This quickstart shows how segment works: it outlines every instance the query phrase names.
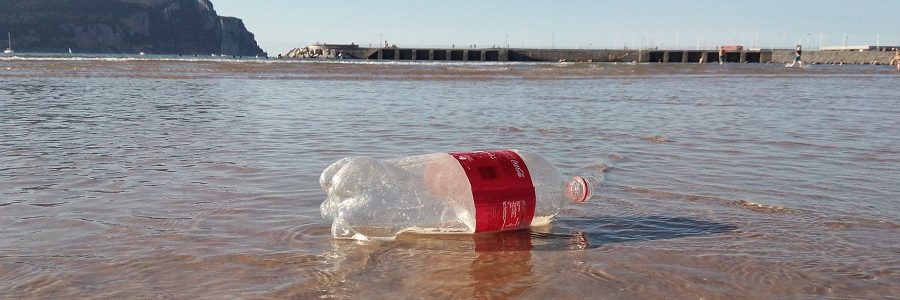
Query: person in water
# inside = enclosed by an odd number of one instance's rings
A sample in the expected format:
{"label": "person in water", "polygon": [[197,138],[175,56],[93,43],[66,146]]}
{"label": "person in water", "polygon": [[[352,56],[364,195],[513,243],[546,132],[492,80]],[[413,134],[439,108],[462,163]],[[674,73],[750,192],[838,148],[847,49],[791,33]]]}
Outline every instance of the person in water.
{"label": "person in water", "polygon": [[794,58],[792,63],[791,63],[790,67],[793,67],[799,65],[801,68],[803,65],[803,63],[801,59],[802,52],[802,48],[800,44],[797,44],[794,54]]}
{"label": "person in water", "polygon": [[900,71],[900,50],[899,50],[895,48],[895,52],[889,63],[889,65],[896,65],[898,71],[899,69]]}
{"label": "person in water", "polygon": [[726,59],[726,54],[724,46],[720,46],[718,56],[719,64],[724,64],[724,63]]}

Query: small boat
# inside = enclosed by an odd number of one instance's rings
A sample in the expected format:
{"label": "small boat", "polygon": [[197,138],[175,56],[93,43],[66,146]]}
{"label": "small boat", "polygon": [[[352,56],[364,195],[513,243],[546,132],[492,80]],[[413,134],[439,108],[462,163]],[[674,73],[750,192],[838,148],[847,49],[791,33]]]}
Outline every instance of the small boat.
{"label": "small boat", "polygon": [[7,48],[2,52],[5,54],[11,54],[15,52],[12,48],[11,45],[11,35],[8,31],[8,48]]}
{"label": "small boat", "polygon": [[144,56],[147,54],[144,52],[140,52],[139,54],[140,56]]}

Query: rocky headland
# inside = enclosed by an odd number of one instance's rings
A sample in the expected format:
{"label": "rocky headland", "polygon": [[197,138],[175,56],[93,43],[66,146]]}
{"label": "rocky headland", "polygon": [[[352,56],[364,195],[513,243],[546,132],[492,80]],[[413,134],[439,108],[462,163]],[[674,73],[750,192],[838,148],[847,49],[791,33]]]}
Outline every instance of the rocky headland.
{"label": "rocky headland", "polygon": [[218,16],[210,0],[1,0],[0,5],[0,33],[11,32],[13,48],[18,52],[66,52],[70,48],[77,52],[88,53],[135,53],[201,55],[216,54],[250,56],[266,54],[255,41],[253,33],[249,32],[240,18]]}

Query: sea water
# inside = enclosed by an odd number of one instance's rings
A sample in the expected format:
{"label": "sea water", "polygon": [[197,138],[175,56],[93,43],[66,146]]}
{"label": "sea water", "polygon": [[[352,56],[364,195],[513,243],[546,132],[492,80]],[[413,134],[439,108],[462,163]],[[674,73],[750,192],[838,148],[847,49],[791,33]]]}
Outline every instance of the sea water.
{"label": "sea water", "polygon": [[[900,294],[900,110],[899,73],[885,66],[815,66],[793,70],[770,64],[716,65],[660,64],[429,63],[204,59],[165,57],[30,56],[0,57],[0,297],[195,298],[476,298],[559,299],[610,298],[879,298]],[[329,224],[317,212],[324,195],[317,183],[319,173],[334,160],[355,154],[385,159],[423,153],[509,148],[539,152],[567,173],[604,172],[606,180],[587,203],[567,208],[548,226],[494,235],[403,235],[397,241],[365,243],[331,239]]]}

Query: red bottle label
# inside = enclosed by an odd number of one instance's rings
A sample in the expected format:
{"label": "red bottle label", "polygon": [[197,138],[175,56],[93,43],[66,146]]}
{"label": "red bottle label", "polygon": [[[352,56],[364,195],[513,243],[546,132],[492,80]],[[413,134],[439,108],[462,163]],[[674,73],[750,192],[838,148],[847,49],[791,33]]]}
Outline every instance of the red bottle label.
{"label": "red bottle label", "polygon": [[483,232],[509,230],[529,227],[534,216],[536,203],[536,196],[530,174],[524,161],[517,153],[509,150],[488,151],[449,153],[461,164],[471,184],[475,208],[476,228],[475,232]]}

